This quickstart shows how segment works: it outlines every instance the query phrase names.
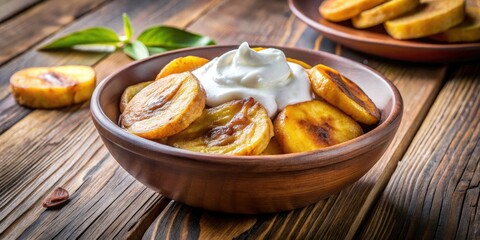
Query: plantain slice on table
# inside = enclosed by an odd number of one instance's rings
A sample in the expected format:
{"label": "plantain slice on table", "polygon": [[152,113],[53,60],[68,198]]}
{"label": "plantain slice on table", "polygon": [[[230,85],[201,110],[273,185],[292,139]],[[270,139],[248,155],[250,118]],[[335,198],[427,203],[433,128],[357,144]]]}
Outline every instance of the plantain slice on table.
{"label": "plantain slice on table", "polygon": [[292,153],[310,151],[327,147],[347,141],[363,134],[363,131],[360,125],[350,117],[341,111],[325,102],[316,100],[303,102],[287,106],[278,115],[274,122],[275,136],[278,142],[285,153]]}
{"label": "plantain slice on table", "polygon": [[149,139],[159,139],[173,135],[185,129],[196,119],[201,115],[205,105],[205,93],[196,77],[189,72],[185,72],[180,74],[172,74],[162,79],[162,81],[156,81],[147,86],[135,95],[126,106],[122,115],[121,124],[128,131],[136,135]]}
{"label": "plantain slice on table", "polygon": [[201,57],[195,56],[187,56],[185,57],[180,57],[175,59],[171,61],[166,65],[164,66],[157,76],[156,79],[157,80],[167,76],[171,74],[180,73],[188,71],[192,71],[200,67],[209,62],[209,60]]}
{"label": "plantain slice on table", "polygon": [[373,8],[366,10],[362,12],[358,15],[352,18],[352,23],[354,27],[359,28],[366,28],[381,24],[386,21],[402,15],[414,9],[419,4],[419,0],[390,0]]}
{"label": "plantain slice on table", "polygon": [[336,70],[321,64],[319,64],[308,71],[309,76],[312,88],[315,93],[327,102],[338,108],[357,121],[369,125],[377,123],[380,118],[380,111],[366,94],[362,91],[360,87],[350,80],[342,75]]}
{"label": "plantain slice on table", "polygon": [[464,18],[464,0],[423,0],[415,11],[404,16],[385,22],[384,26],[387,32],[393,37],[397,39],[408,39],[419,38],[439,33],[444,31],[462,22]]}
{"label": "plantain slice on table", "polygon": [[168,144],[175,147],[204,153],[235,155],[257,155],[263,152],[266,148],[273,134],[273,125],[266,111],[261,104],[250,97],[242,100],[233,101],[211,108],[205,109],[202,115],[183,131],[168,138]]}
{"label": "plantain slice on table", "polygon": [[21,105],[33,108],[54,108],[68,106],[88,100],[91,96],[95,87],[96,74],[92,67],[86,66],[58,66],[56,67],[41,67],[27,68],[19,71],[12,75],[10,79],[10,88],[13,96],[17,102]]}
{"label": "plantain slice on table", "polygon": [[459,42],[471,42],[480,40],[480,0],[466,0],[465,5],[465,10],[466,14],[465,19],[462,23],[443,32],[433,36],[432,37],[434,40],[452,43]]}
{"label": "plantain slice on table", "polygon": [[321,3],[319,10],[320,14],[326,19],[331,21],[338,22],[350,19],[355,16],[366,10],[374,7],[388,0],[326,0]]}
{"label": "plantain slice on table", "polygon": [[123,113],[123,112],[126,107],[126,106],[135,95],[147,86],[154,82],[152,81],[147,81],[145,82],[141,82],[130,86],[126,88],[122,94],[120,101],[120,112]]}

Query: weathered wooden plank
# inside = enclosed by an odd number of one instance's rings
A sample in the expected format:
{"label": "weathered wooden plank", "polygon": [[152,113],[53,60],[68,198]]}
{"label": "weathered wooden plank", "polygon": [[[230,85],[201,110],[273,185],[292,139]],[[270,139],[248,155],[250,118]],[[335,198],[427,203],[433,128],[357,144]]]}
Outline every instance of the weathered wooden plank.
{"label": "weathered wooden plank", "polygon": [[[92,65],[109,54],[101,53],[71,52],[39,52],[34,49],[31,49],[17,57],[0,67],[0,112],[5,113],[0,115],[0,134],[31,112],[31,110],[18,106],[12,99],[9,89],[8,82],[11,75],[20,69],[28,67],[39,66],[50,66],[71,64]],[[126,12],[131,15],[136,14],[141,15],[140,20],[133,23],[137,35],[143,29],[152,24],[160,24],[162,19],[172,18],[176,11],[158,11],[154,12],[149,9],[134,8],[135,3],[125,3],[129,1],[120,0],[109,4],[97,10],[98,14],[89,14],[54,34],[42,43],[76,30],[91,26],[96,26],[100,25],[112,28],[121,34],[123,27],[121,13]],[[193,8],[190,12],[186,11],[180,13],[173,18],[174,20],[166,23],[175,26],[185,26],[198,17],[204,11],[197,11]],[[162,9],[172,9],[176,3],[183,8],[188,8],[191,1],[182,1],[180,2],[159,2],[159,8],[165,5]]]}
{"label": "weathered wooden plank", "polygon": [[[405,115],[397,135],[388,151],[369,173],[352,186],[337,194],[306,208],[284,213],[254,216],[247,217],[237,222],[239,229],[243,229],[245,225],[251,226],[240,232],[229,224],[222,224],[230,217],[187,207],[178,203],[173,204],[156,220],[144,237],[173,238],[178,235],[178,229],[182,228],[181,236],[188,236],[189,232],[199,232],[213,238],[227,236],[238,238],[265,238],[282,239],[287,238],[310,239],[343,239],[356,230],[376,198],[380,194],[395,168],[398,161],[404,153],[440,88],[446,73],[446,67],[442,65],[414,65],[373,57],[344,49],[332,42],[323,38],[296,19],[289,13],[285,3],[276,1],[245,1],[231,0],[220,5],[191,26],[193,30],[201,29],[208,34],[220,40],[221,43],[238,43],[245,40],[257,44],[274,44],[294,46],[304,48],[315,48],[342,55],[363,63],[379,71],[394,82],[403,95],[405,103]],[[218,221],[204,221],[213,217]],[[257,22],[268,22],[268,27]],[[244,19],[237,23],[235,19]],[[212,26],[205,30],[205,25]]]}
{"label": "weathered wooden plank", "polygon": [[296,42],[299,36],[298,30],[292,27],[297,27],[303,29],[307,27],[303,24],[298,22],[287,7],[286,2],[273,0],[263,1],[244,0],[246,1],[233,0],[223,1],[223,2],[193,23],[188,29],[193,31],[200,32],[213,37],[217,40],[217,44],[239,44],[246,41],[251,45],[260,44],[267,44],[288,45],[289,42]]}
{"label": "weathered wooden plank", "polygon": [[464,64],[455,71],[440,93],[412,143],[392,177],[359,236],[366,239],[390,239],[394,238],[403,239],[415,238],[432,239],[480,239],[480,126],[480,64],[476,63]]}
{"label": "weathered wooden plank", "polygon": [[41,0],[25,0],[21,1],[15,0],[1,0],[0,2],[0,6],[2,6],[0,9],[0,23],[9,18],[15,15],[20,12],[25,10],[37,3],[43,1]]}
{"label": "weathered wooden plank", "polygon": [[74,1],[50,0],[42,3],[38,4],[6,22],[0,24],[0,31],[2,34],[2,41],[0,41],[0,65],[4,63],[13,57],[32,47],[32,46],[63,27],[69,24],[79,17],[110,0],[82,0]]}
{"label": "weathered wooden plank", "polygon": [[[82,105],[58,110],[36,110],[0,135],[0,152],[2,152],[2,165],[0,175],[0,238],[58,238],[62,239],[79,238],[123,238],[127,236],[134,237],[153,220],[151,214],[160,212],[165,205],[161,196],[147,189],[124,171],[108,153],[98,136],[90,119],[88,103]],[[107,5],[71,26],[71,28],[82,27],[87,23],[92,24],[105,23],[116,29],[121,29],[121,15],[124,11],[128,12],[138,30],[154,24],[165,22],[182,27],[194,20],[211,6],[216,1],[134,1],[120,0]],[[30,64],[45,61],[49,64],[69,64],[81,62],[92,65],[98,62],[105,55],[90,57],[83,54],[39,53],[32,51],[21,57]],[[42,200],[57,186],[64,186],[71,194],[71,201],[60,210],[45,210],[41,205]],[[117,68],[131,62],[122,52],[116,52],[103,60],[94,67],[100,80]]]}

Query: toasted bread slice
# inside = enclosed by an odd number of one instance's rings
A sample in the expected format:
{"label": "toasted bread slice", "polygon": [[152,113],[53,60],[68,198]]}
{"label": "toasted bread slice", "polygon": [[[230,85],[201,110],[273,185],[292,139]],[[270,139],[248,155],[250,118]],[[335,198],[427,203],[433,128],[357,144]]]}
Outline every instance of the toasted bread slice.
{"label": "toasted bread slice", "polygon": [[352,18],[352,23],[354,27],[359,28],[366,28],[381,24],[391,19],[395,18],[415,9],[418,4],[419,4],[419,0],[391,0],[386,2],[371,9],[362,12],[358,15]]}
{"label": "toasted bread slice", "polygon": [[374,7],[388,0],[326,0],[322,2],[319,8],[319,12],[325,19],[336,22],[347,20],[361,13],[361,12]]}
{"label": "toasted bread slice", "polygon": [[442,32],[462,22],[464,18],[465,7],[464,0],[431,0],[427,1],[423,1],[415,11],[402,17],[385,22],[384,26],[387,32],[393,37],[397,39],[411,39],[424,37]]}
{"label": "toasted bread slice", "polygon": [[432,38],[439,41],[450,42],[450,43],[459,42],[471,42],[480,40],[480,0],[466,0],[466,17],[464,21],[460,24],[444,32],[434,36]]}

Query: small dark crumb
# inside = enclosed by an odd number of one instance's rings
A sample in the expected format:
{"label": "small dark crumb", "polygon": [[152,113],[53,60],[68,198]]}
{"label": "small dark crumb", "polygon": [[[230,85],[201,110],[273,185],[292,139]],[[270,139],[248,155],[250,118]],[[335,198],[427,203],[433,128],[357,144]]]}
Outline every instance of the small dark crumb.
{"label": "small dark crumb", "polygon": [[47,209],[60,207],[61,206],[69,200],[69,193],[66,189],[59,187],[58,186],[43,202],[43,207],[47,208]]}

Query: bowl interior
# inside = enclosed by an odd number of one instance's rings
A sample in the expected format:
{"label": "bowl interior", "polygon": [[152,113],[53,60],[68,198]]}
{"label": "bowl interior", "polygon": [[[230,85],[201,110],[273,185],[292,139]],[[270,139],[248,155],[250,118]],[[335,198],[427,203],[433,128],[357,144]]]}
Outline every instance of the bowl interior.
{"label": "bowl interior", "polygon": [[[106,78],[97,88],[92,99],[92,114],[108,131],[132,144],[139,145],[152,151],[201,160],[222,162],[222,164],[233,164],[237,161],[248,164],[266,165],[262,160],[266,158],[265,156],[229,156],[229,162],[223,160],[227,157],[221,155],[205,154],[192,152],[167,146],[135,136],[126,132],[117,125],[119,114],[119,102],[121,95],[125,88],[133,84],[154,79],[163,66],[172,60],[178,57],[191,55],[212,59],[230,50],[238,48],[237,44],[230,46],[215,46],[187,49],[170,52],[152,57],[141,61],[135,62],[127,66]],[[355,147],[366,146],[373,141],[372,137],[378,135],[401,116],[401,98],[397,90],[392,83],[386,80],[376,72],[363,65],[335,55],[311,50],[271,46],[282,50],[289,57],[301,60],[311,65],[322,64],[332,67],[359,85],[373,101],[381,111],[382,115],[379,125],[365,134],[353,140],[317,151],[316,159],[328,158],[333,152],[339,154],[342,148],[344,152],[346,147],[354,147],[353,141],[357,142]],[[280,161],[286,168],[290,166],[301,167],[297,165],[302,159],[314,161],[313,157],[308,158],[309,152],[299,154],[288,154],[269,156],[269,164],[276,164],[275,161]],[[317,154],[328,150],[329,154],[322,155]]]}

